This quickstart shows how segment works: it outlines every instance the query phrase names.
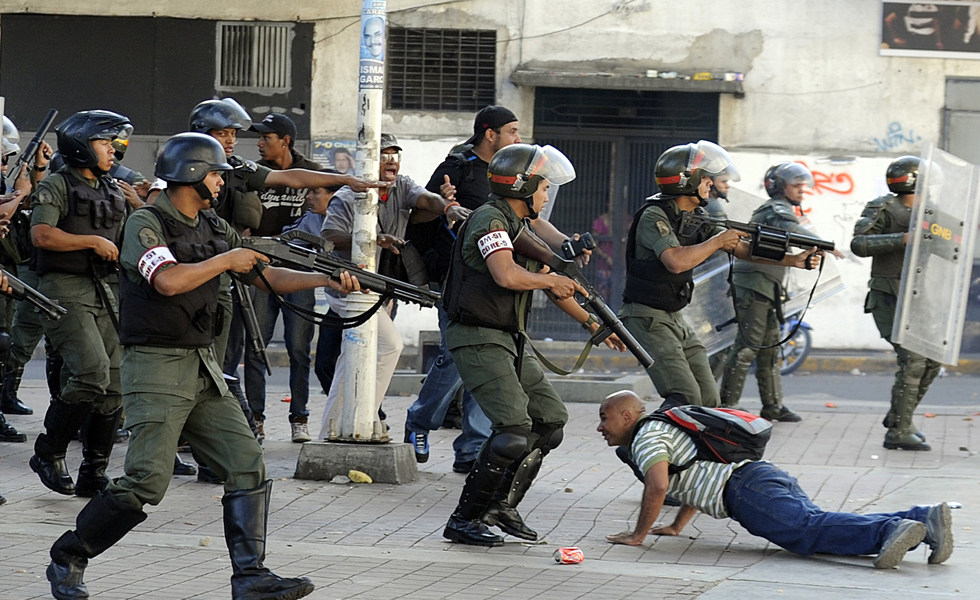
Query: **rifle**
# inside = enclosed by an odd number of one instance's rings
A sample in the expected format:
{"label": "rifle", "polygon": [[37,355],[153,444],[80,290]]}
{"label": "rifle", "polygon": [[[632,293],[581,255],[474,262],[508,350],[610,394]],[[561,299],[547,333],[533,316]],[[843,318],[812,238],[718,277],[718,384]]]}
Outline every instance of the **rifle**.
{"label": "rifle", "polygon": [[67,310],[34,289],[5,270],[0,269],[0,272],[6,275],[9,287],[9,290],[5,293],[16,300],[25,300],[32,304],[53,320],[59,319],[62,315],[67,314]]}
{"label": "rifle", "polygon": [[560,257],[552,251],[548,245],[525,226],[512,241],[515,252],[540,263],[545,264],[553,271],[564,275],[572,279],[588,291],[588,295],[584,300],[583,306],[588,305],[601,321],[606,332],[597,331],[591,341],[596,346],[614,332],[645,369],[653,365],[653,360],[637,340],[633,337],[591,284],[584,276],[575,262]]}
{"label": "rifle", "polygon": [[251,351],[260,359],[269,375],[272,375],[271,367],[262,333],[257,318],[249,293],[241,283],[234,279],[232,287],[232,291],[239,304],[242,315],[243,323],[248,337],[251,341]]}
{"label": "rifle", "polygon": [[680,227],[681,231],[690,231],[706,225],[716,225],[750,234],[750,254],[755,257],[778,261],[783,259],[790,247],[794,247],[808,250],[815,247],[822,251],[833,252],[835,248],[835,243],[812,236],[794,233],[780,228],[756,223],[743,223],[725,219],[720,219],[684,211]]}
{"label": "rifle", "polygon": [[36,161],[37,150],[58,114],[57,110],[52,108],[31,140],[24,150],[17,158],[13,165],[8,168],[7,182],[7,188],[12,189],[24,168],[33,168]]}
{"label": "rifle", "polygon": [[[320,238],[304,231],[293,230],[278,237],[247,237],[242,240],[242,246],[260,253],[270,258],[274,264],[328,275],[339,282],[343,271],[348,271],[358,279],[361,287],[377,293],[383,296],[428,307],[434,306],[441,298],[440,293],[429,290],[427,286],[418,286],[362,269],[350,262],[330,255]],[[308,243],[309,247],[294,242]]]}

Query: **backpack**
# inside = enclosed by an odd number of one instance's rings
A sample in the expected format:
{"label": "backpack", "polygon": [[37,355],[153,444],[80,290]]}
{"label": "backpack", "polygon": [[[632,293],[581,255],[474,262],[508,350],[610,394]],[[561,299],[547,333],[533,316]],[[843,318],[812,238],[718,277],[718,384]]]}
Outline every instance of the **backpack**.
{"label": "backpack", "polygon": [[728,464],[745,460],[761,460],[772,431],[771,422],[748,412],[725,408],[713,408],[681,404],[668,400],[657,410],[639,420],[634,429],[634,438],[643,423],[652,420],[662,421],[677,426],[689,436],[697,448],[697,456],[684,465],[670,465],[669,474],[675,474],[690,468],[697,459]]}

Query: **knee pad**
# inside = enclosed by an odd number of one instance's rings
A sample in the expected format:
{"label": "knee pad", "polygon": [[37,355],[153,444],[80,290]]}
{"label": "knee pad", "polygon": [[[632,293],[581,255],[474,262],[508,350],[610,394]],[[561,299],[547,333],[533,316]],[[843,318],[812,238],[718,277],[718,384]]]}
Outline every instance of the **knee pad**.
{"label": "knee pad", "polygon": [[535,448],[539,448],[543,454],[546,454],[560,445],[563,440],[563,425],[540,425],[532,428],[533,432],[538,434],[538,439],[534,446]]}
{"label": "knee pad", "polygon": [[8,354],[10,349],[12,345],[12,340],[9,334],[5,332],[0,332],[0,356],[4,357]]}
{"label": "knee pad", "polygon": [[913,384],[918,384],[922,378],[926,371],[927,365],[927,359],[918,355],[917,357],[907,360],[904,370],[903,379],[904,383]]}
{"label": "knee pad", "polygon": [[527,451],[527,436],[511,432],[495,432],[491,436],[487,443],[488,457],[490,461],[504,466],[509,465],[524,455]]}

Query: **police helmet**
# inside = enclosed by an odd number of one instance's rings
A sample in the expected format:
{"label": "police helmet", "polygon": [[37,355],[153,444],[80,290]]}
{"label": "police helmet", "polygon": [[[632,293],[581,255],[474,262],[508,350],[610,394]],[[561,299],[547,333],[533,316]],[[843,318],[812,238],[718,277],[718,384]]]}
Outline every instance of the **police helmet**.
{"label": "police helmet", "polygon": [[890,163],[886,171],[886,179],[889,190],[893,193],[898,194],[911,194],[915,192],[917,180],[919,175],[920,158],[908,155],[900,157],[891,163]]}
{"label": "police helmet", "polygon": [[228,128],[239,130],[247,129],[252,126],[252,121],[248,113],[238,102],[231,98],[225,98],[220,100],[214,99],[201,102],[192,110],[189,120],[189,128],[191,132],[208,133],[212,130],[220,130]]}
{"label": "police helmet", "polygon": [[128,139],[132,131],[132,125],[127,117],[110,111],[102,110],[93,110],[77,112],[56,127],[58,150],[65,162],[69,165],[81,168],[93,168],[98,166],[98,158],[90,142],[99,139],[112,140],[122,135]]}
{"label": "police helmet", "polygon": [[172,184],[192,185],[203,181],[209,172],[220,170],[224,171],[234,169],[227,161],[225,153],[220,143],[211,136],[199,133],[190,132],[175,135],[166,141],[156,161],[155,172],[156,177]]}
{"label": "police helmet", "polygon": [[128,148],[133,130],[131,127],[128,131],[123,131],[111,142],[114,152],[115,159],[118,163],[122,161]]}
{"label": "police helmet", "polygon": [[13,122],[5,115],[2,118],[2,156],[5,158],[11,155],[19,153],[21,149],[18,143],[20,139],[20,134]]}
{"label": "police helmet", "polygon": [[655,167],[655,178],[661,193],[669,195],[698,197],[702,204],[706,204],[708,199],[700,198],[698,190],[703,177],[719,176],[723,173],[727,174],[731,181],[740,181],[740,176],[728,152],[723,148],[709,141],[702,140],[698,142],[671,147],[660,156]]}
{"label": "police helmet", "polygon": [[523,144],[510,144],[495,153],[488,166],[488,175],[490,190],[495,196],[524,200],[530,209],[532,218],[537,217],[533,205],[533,196],[542,181],[546,179],[553,185],[562,185],[575,179],[576,174],[573,166],[566,156],[554,147]]}
{"label": "police helmet", "polygon": [[812,188],[814,185],[814,180],[812,174],[807,167],[800,163],[794,162],[785,162],[774,165],[766,172],[765,183],[765,187],[768,194],[772,197],[783,193],[787,185],[803,183]]}

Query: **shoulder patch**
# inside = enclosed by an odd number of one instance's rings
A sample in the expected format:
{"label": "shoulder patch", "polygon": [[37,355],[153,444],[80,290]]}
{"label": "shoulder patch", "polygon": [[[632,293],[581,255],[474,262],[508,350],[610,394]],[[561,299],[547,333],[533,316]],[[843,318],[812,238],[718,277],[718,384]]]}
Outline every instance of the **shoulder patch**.
{"label": "shoulder patch", "polygon": [[504,222],[499,219],[495,218],[490,221],[489,226],[489,231],[502,230],[506,230],[506,226]]}
{"label": "shoulder patch", "polygon": [[659,232],[663,236],[669,236],[671,233],[671,228],[665,221],[659,220],[655,223]]}
{"label": "shoulder patch", "polygon": [[36,200],[38,204],[52,204],[54,201],[54,196],[51,190],[46,187],[43,187],[36,192]]}
{"label": "shoulder patch", "polygon": [[139,230],[138,236],[141,244],[146,248],[153,248],[162,245],[157,233],[148,227],[145,227]]}

